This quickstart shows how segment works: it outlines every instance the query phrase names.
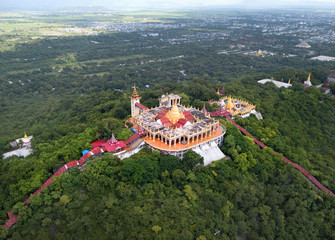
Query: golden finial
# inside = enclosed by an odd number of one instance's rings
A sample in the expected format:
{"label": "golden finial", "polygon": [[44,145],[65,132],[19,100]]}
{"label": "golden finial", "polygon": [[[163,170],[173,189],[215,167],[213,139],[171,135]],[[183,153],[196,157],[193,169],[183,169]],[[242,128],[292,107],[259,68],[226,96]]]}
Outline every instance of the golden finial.
{"label": "golden finial", "polygon": [[311,74],[309,74],[307,81],[308,82],[312,81],[311,80]]}
{"label": "golden finial", "polygon": [[291,82],[289,78],[288,84],[291,84]]}
{"label": "golden finial", "polygon": [[25,131],[24,138],[25,139],[27,139],[28,138],[26,133]]}

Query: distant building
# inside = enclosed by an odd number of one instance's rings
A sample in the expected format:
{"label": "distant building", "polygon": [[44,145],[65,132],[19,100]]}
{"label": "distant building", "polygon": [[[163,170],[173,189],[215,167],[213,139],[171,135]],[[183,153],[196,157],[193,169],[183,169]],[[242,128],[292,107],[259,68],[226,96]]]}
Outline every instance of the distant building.
{"label": "distant building", "polygon": [[31,147],[31,139],[33,138],[32,134],[31,136],[27,136],[25,132],[25,134],[23,138],[19,138],[14,141],[16,142],[18,146],[20,146],[20,142],[21,140],[23,144],[22,147]]}
{"label": "distant building", "polygon": [[33,137],[32,135],[27,137],[26,132],[23,138],[19,138],[9,144],[13,147],[18,147],[20,148],[3,154],[3,159],[13,156],[25,157],[33,153],[33,149],[31,147],[31,140]]}
{"label": "distant building", "polygon": [[335,57],[325,56],[321,55],[316,57],[311,58],[311,60],[327,61],[335,61]]}
{"label": "distant building", "polygon": [[263,56],[263,54],[261,50],[259,49],[256,54],[256,56]]}
{"label": "distant building", "polygon": [[292,87],[292,84],[290,83],[290,79],[288,83],[283,83],[285,82],[278,81],[271,79],[262,79],[264,80],[259,80],[258,83],[264,84],[268,82],[271,82],[275,84],[276,86],[276,87],[280,88],[283,87],[287,88]]}
{"label": "distant building", "polygon": [[304,48],[310,48],[312,47],[308,44],[309,43],[303,42],[302,43],[295,45],[295,47]]}

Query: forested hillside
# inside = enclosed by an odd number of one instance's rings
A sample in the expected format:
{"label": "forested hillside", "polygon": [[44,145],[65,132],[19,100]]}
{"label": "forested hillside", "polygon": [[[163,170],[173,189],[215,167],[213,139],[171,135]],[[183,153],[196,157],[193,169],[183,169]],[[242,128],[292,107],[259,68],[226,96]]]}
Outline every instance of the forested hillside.
{"label": "forested hillside", "polygon": [[[9,236],[23,236],[27,238],[64,238],[87,235],[92,237],[99,233],[101,240],[113,234],[119,238],[167,238],[171,236],[190,238],[204,236],[208,239],[214,238],[214,232],[223,239],[235,236],[274,238],[284,237],[294,239],[307,235],[311,238],[332,238],[332,212],[334,199],[316,189],[297,171],[287,165],[269,149],[260,150],[248,137],[243,137],[237,129],[222,119],[228,129],[222,149],[233,160],[223,160],[205,168],[180,163],[177,159],[146,151],[122,162],[108,155],[90,162],[83,172],[73,170],[57,179],[46,192],[36,198],[28,208],[18,203],[15,208],[22,220],[9,232]],[[35,123],[37,127],[32,129],[35,136],[35,154],[24,159],[12,158],[1,161],[2,221],[6,220],[6,212],[16,203],[23,200],[64,163],[79,158],[81,149],[89,148],[89,142],[99,137],[109,137],[113,131],[119,139],[125,134],[122,122],[128,116],[129,108],[128,98],[119,92],[108,92],[75,98],[55,104],[53,111],[48,111],[47,118]],[[334,191],[334,152],[332,145],[334,99],[314,87],[305,91],[297,84],[291,89],[278,89],[273,84],[261,85],[248,78],[238,82],[225,84],[225,92],[257,104],[265,119],[260,121],[253,117],[244,120],[237,119],[238,123],[243,125],[254,135],[276,150],[303,166],[320,180],[325,186]],[[156,104],[155,99],[166,91],[181,94],[186,105],[191,104],[200,107],[215,94],[215,90],[221,84],[211,84],[198,78],[191,84],[168,84],[140,93],[146,105]],[[51,121],[53,128],[38,132]],[[118,116],[120,107],[126,111],[124,116]]]}

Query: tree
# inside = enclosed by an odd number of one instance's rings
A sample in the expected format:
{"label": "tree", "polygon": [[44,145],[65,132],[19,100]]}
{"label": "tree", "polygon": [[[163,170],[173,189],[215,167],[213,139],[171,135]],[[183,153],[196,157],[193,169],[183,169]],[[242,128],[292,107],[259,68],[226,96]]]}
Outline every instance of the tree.
{"label": "tree", "polygon": [[253,157],[250,151],[246,153],[242,153],[237,156],[234,161],[234,162],[239,170],[240,169],[243,173],[244,172],[256,165],[256,161]]}
{"label": "tree", "polygon": [[152,231],[153,231],[157,234],[161,231],[161,227],[156,225],[152,227]]}
{"label": "tree", "polygon": [[203,165],[204,164],[203,157],[202,157],[198,154],[192,150],[188,150],[184,155],[183,158],[182,163],[184,167],[184,168],[188,169],[192,169],[199,164]]}
{"label": "tree", "polygon": [[182,168],[182,164],[180,160],[176,157],[171,155],[167,155],[160,158],[159,163],[160,167],[160,171],[163,172],[167,170],[168,172],[173,173],[174,170]]}
{"label": "tree", "polygon": [[101,120],[97,125],[97,132],[98,138],[103,138],[106,140],[110,138],[111,138],[113,132],[115,131],[119,131],[123,127],[121,123],[117,120],[113,118],[108,118]]}
{"label": "tree", "polygon": [[135,158],[127,159],[125,160],[120,170],[120,173],[122,178],[125,182],[129,181],[135,184],[141,184],[154,181],[152,180],[156,178],[157,178],[159,173],[159,169],[157,161],[153,160],[154,159],[143,157],[138,158],[140,159],[133,159]]}

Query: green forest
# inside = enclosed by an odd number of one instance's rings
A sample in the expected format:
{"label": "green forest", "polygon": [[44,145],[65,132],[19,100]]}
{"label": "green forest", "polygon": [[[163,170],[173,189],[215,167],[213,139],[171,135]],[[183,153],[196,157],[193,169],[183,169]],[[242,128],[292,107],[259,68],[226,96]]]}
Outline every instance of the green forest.
{"label": "green forest", "polygon": [[[108,239],[112,236],[117,239],[150,239],[155,238],[174,239],[226,239],[243,237],[250,239],[302,239],[334,239],[334,199],[313,187],[303,175],[281,160],[281,156],[274,154],[272,149],[285,154],[288,158],[304,167],[329,189],[334,191],[334,150],[332,146],[334,127],[334,99],[313,86],[306,91],[297,83],[290,89],[278,89],[273,84],[259,85],[251,76],[236,82],[224,84],[226,93],[255,103],[265,119],[260,121],[253,117],[245,119],[237,118],[236,121],[271,148],[260,150],[248,136],[244,136],[225,119],[219,119],[228,128],[222,149],[231,159],[216,162],[207,167],[196,164],[202,162],[201,157],[190,151],[182,162],[176,158],[145,150],[122,162],[109,154],[91,159],[83,170],[74,169],[61,176],[45,191],[33,199],[29,208],[19,203],[35,190],[64,163],[80,158],[81,150],[89,148],[89,143],[98,138],[108,138],[113,131],[118,139],[126,139],[131,135],[122,124],[130,113],[128,97],[120,92],[108,91],[58,102],[47,114],[43,119],[36,115],[37,120],[32,126],[31,131],[36,137],[33,142],[36,152],[24,159],[13,157],[1,161],[1,193],[2,223],[7,219],[6,213],[13,206],[20,220],[12,229],[3,231],[4,238],[15,239],[45,238],[52,239],[91,238]],[[149,106],[157,104],[157,97],[167,91],[182,95],[182,103],[201,108],[204,104],[211,110],[208,100],[218,97],[215,90],[223,85],[196,78],[191,84],[163,84],[151,90],[140,91],[143,104]]]}
{"label": "green forest", "polygon": [[[0,103],[0,239],[232,239],[335,239],[335,198],[316,188],[298,170],[282,161],[282,155],[303,167],[331,191],[335,192],[335,99],[314,86],[327,81],[327,74],[335,69],[335,62],[310,61],[305,50],[296,50],[297,57],[290,58],[279,55],[261,57],[239,54],[218,54],[219,50],[237,42],[233,39],[207,39],[179,44],[170,44],[167,39],[177,39],[201,31],[203,21],[193,15],[172,15],[163,15],[155,20],[168,23],[189,24],[193,27],[163,28],[154,29],[160,37],[144,36],[145,31],[123,32],[102,32],[98,35],[30,38],[10,49],[1,52]],[[82,150],[91,148],[90,143],[98,139],[108,140],[113,133],[118,140],[127,140],[133,133],[123,125],[130,116],[130,96],[134,82],[141,97],[141,103],[150,108],[158,105],[158,98],[167,93],[179,94],[182,98],[182,104],[214,111],[219,106],[208,104],[210,100],[219,100],[216,90],[224,88],[226,95],[245,100],[254,105],[263,117],[261,121],[252,115],[247,118],[236,117],[235,121],[269,147],[262,149],[224,118],[219,118],[227,130],[221,149],[227,157],[204,167],[203,159],[193,151],[186,152],[183,160],[145,148],[135,155],[122,161],[110,153],[90,158],[83,169],[74,168],[58,177],[40,194],[31,198],[29,207],[22,203],[64,164],[80,158]],[[2,159],[2,154],[12,149],[9,143],[23,134],[34,135],[32,140],[33,154],[25,158],[13,157]],[[293,85],[290,89],[278,88],[273,83],[259,84],[258,80],[272,77],[286,82],[290,79]],[[2,227],[8,218],[7,213],[12,209],[20,219],[10,230]],[[286,51],[296,44],[294,39],[278,36],[277,41],[285,46],[281,51]],[[334,53],[331,44],[315,45],[314,50],[321,54]],[[3,31],[0,41],[24,36]],[[84,27],[88,22],[78,23],[63,16],[62,24],[78,24]],[[224,24],[207,26],[207,31],[215,29],[227,30]],[[249,33],[250,29],[233,30],[234,37]],[[303,83],[310,73],[313,86],[305,89]],[[251,24],[252,12],[243,17]],[[255,40],[260,40],[262,36],[253,32]],[[239,42],[246,44],[247,40],[241,38]],[[138,20],[149,16],[143,14]]]}

